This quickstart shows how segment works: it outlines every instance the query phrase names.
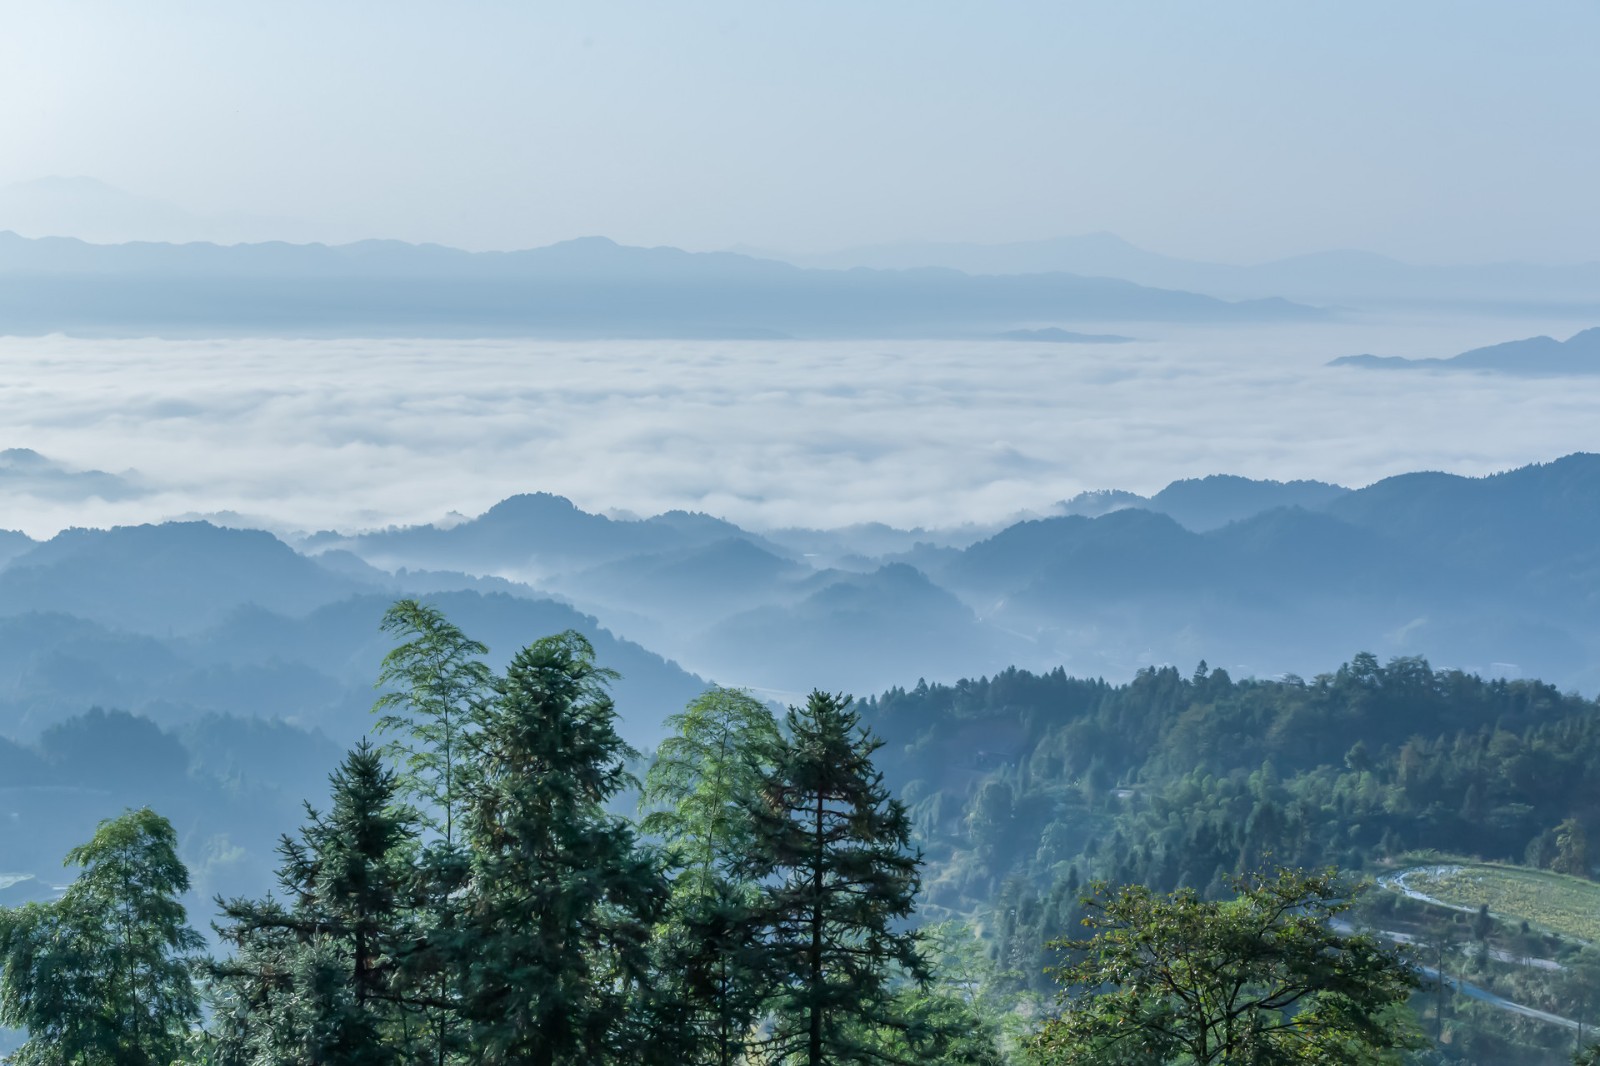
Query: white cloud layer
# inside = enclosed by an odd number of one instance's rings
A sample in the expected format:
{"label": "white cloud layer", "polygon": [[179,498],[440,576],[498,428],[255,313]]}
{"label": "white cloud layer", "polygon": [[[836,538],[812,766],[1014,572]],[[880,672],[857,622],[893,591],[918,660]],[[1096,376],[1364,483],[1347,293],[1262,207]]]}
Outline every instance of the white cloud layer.
{"label": "white cloud layer", "polygon": [[437,520],[451,510],[474,514],[512,493],[545,489],[593,510],[699,509],[756,527],[867,522],[937,526],[992,522],[1097,487],[1152,492],[1175,478],[1222,472],[1283,479],[1318,478],[1356,485],[1417,468],[1480,474],[1600,447],[1600,378],[1544,379],[1326,368],[1329,357],[1362,352],[1430,357],[1544,331],[1563,336],[1588,323],[1410,320],[1202,330],[1108,325],[1151,340],[1109,346],[971,341],[777,342],[258,340],[197,341],[0,338],[0,447],[29,448],[82,469],[137,470],[145,495],[116,501],[0,495],[0,526],[44,537],[63,527],[151,521],[192,512],[237,511],[290,529],[353,528]]}

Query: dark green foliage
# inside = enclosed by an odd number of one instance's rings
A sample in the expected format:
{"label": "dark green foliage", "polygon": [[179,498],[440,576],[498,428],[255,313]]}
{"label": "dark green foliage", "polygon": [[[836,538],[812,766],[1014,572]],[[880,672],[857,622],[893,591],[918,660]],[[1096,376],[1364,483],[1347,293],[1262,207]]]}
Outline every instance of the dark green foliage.
{"label": "dark green foliage", "polygon": [[654,932],[651,986],[654,1010],[669,1012],[672,1037],[682,1043],[682,1062],[726,1066],[741,1062],[768,1002],[770,982],[757,888],[749,883],[723,880],[693,892],[674,892],[662,920]]}
{"label": "dark green foliage", "polygon": [[1036,987],[1051,955],[1042,945],[1075,919],[1076,891],[1060,894],[1052,887],[1068,876],[1147,885],[1162,892],[1185,886],[1212,900],[1225,892],[1225,874],[1267,861],[1313,867],[1330,862],[1352,869],[1422,847],[1575,870],[1588,864],[1586,838],[1599,831],[1600,715],[1595,702],[1530,681],[1489,681],[1404,658],[1385,664],[1361,654],[1337,671],[1314,679],[1233,681],[1224,670],[1147,669],[1126,685],[1009,670],[986,680],[893,691],[867,706],[867,719],[889,742],[879,758],[891,780],[916,798],[911,811],[937,876],[930,902],[964,912],[996,902],[993,929],[1004,967]]}
{"label": "dark green foliage", "polygon": [[184,778],[191,758],[179,740],[161,730],[153,721],[123,711],[94,708],[84,714],[49,727],[40,737],[40,751],[60,780],[102,787],[136,787],[170,789]]}
{"label": "dark green foliage", "polygon": [[1350,906],[1349,894],[1333,870],[1312,874],[1281,870],[1272,875],[1229,883],[1238,895],[1226,901],[1205,901],[1188,888],[1161,898],[1142,886],[1096,887],[1087,937],[1062,946],[1086,957],[1055,975],[1065,987],[1058,1016],[1048,1020],[1029,1048],[1033,1061],[1051,1066],[1185,1063],[1194,1065],[1319,1063],[1327,1066],[1398,1061],[1393,1052],[1421,1044],[1404,1015],[1405,1002],[1420,981],[1406,961],[1370,937],[1337,933],[1331,923]]}
{"label": "dark green foliage", "polygon": [[571,631],[534,642],[513,658],[489,703],[480,710],[472,744],[478,766],[467,797],[466,836],[472,864],[460,928],[460,1004],[484,1063],[576,1066],[674,1054],[670,1040],[647,1040],[629,1006],[648,980],[650,930],[666,904],[667,886],[652,858],[638,849],[632,827],[607,814],[602,805],[629,782],[622,763],[629,750],[615,732],[613,704],[605,688],[611,673],[595,665],[593,649],[580,634]]}
{"label": "dark green foliage", "polygon": [[929,974],[915,935],[901,927],[915,907],[920,859],[909,850],[910,822],[903,806],[891,796],[871,758],[882,744],[862,728],[849,698],[814,691],[803,708],[791,708],[786,718],[788,738],[774,753],[754,815],[758,844],[742,871],[765,887],[761,908],[767,966],[776,987],[771,1028],[758,1042],[764,1058],[808,1064],[876,1061],[889,1055],[882,1042],[870,1038],[875,1029],[906,1024],[895,1010],[895,978],[924,982]]}
{"label": "dark green foliage", "polygon": [[[1262,863],[1378,870],[1427,850],[1595,873],[1588,841],[1600,830],[1600,704],[1535,681],[1484,680],[1458,671],[1436,671],[1420,660],[1358,655],[1344,667],[1312,679],[1233,680],[1224,670],[1149,669],[1125,684],[1009,670],[987,679],[893,691],[867,705],[865,719],[889,741],[877,758],[907,800],[930,867],[923,909],[980,915],[995,961],[997,982],[1012,996],[1046,992],[1045,968],[1080,961],[1047,945],[1079,924],[1081,886],[1095,880],[1145,885],[1160,893],[1188,887],[1204,902],[1227,898],[1229,874]],[[1544,1065],[1566,1060],[1573,1034],[1455,994],[1417,998],[1428,1036],[1440,1035],[1439,1062]],[[1446,970],[1517,1002],[1593,1024],[1587,994],[1558,971],[1519,964],[1528,954],[1571,966],[1570,950],[1510,927],[1490,943],[1470,943],[1466,916]],[[1449,916],[1429,916],[1381,891],[1364,899],[1358,924],[1428,939]]]}
{"label": "dark green foliage", "polygon": [[350,753],[332,777],[332,806],[325,816],[307,806],[308,820],[297,838],[282,839],[279,882],[287,901],[226,900],[219,935],[236,950],[233,959],[212,966],[217,986],[218,1040],[229,1061],[297,1062],[370,1066],[401,1061],[420,1006],[411,1000],[408,964],[416,946],[408,901],[412,890],[416,815],[397,803],[397,776],[365,742]]}
{"label": "dark green foliage", "polygon": [[921,1066],[1004,1066],[998,1026],[977,1004],[947,986],[910,986],[898,988],[885,1014],[892,1022],[863,1027],[860,1034],[863,1058],[891,1063],[915,1063]]}
{"label": "dark green foliage", "polygon": [[177,839],[170,822],[146,808],[101,823],[91,841],[69,852],[65,864],[83,869],[59,900],[0,911],[0,1023],[27,1028],[30,1037],[10,1060],[24,1066],[165,1066],[178,1057],[199,1009],[187,958],[201,947],[201,940],[188,925],[179,896],[189,889],[188,873],[176,853]]}

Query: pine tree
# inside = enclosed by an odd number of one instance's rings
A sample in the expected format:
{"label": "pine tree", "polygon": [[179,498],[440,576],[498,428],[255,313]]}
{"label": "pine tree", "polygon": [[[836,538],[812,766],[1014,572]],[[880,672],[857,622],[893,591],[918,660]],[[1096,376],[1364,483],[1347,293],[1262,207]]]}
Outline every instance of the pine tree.
{"label": "pine tree", "polygon": [[641,804],[654,807],[642,822],[643,831],[662,837],[670,847],[674,872],[671,907],[657,937],[657,991],[677,994],[694,1047],[687,1050],[690,1061],[730,1066],[739,1059],[765,999],[756,915],[760,889],[736,871],[756,842],[752,810],[780,738],[774,716],[762,703],[743,692],[716,687],[696,699],[682,713],[667,719],[675,734],[661,743],[645,780]]}
{"label": "pine tree", "polygon": [[573,1066],[656,1059],[673,1054],[668,1034],[649,1042],[633,1009],[648,976],[650,931],[665,905],[667,887],[653,858],[638,848],[632,826],[606,813],[602,805],[630,782],[622,761],[630,751],[614,730],[614,707],[605,687],[614,674],[595,665],[592,646],[580,634],[570,631],[535,642],[514,657],[480,717],[472,743],[480,766],[471,787],[465,827],[471,866],[461,930],[461,1004],[482,1062]]}
{"label": "pine tree", "polygon": [[224,1055],[244,1061],[307,1062],[335,1066],[374,1066],[420,1059],[415,1020],[421,1006],[409,994],[406,960],[416,946],[409,901],[415,877],[411,864],[416,842],[416,814],[397,802],[398,779],[376,750],[363,741],[331,776],[332,804],[326,816],[307,806],[308,820],[297,838],[284,837],[280,845],[279,881],[288,902],[235,900],[220,903],[227,923],[219,927],[221,937],[236,948],[233,959],[211,966],[218,993],[218,1041]]}
{"label": "pine tree", "polygon": [[896,928],[913,914],[921,859],[909,850],[910,823],[903,806],[887,791],[871,757],[882,744],[861,726],[849,698],[814,691],[803,708],[791,708],[785,718],[789,739],[775,751],[754,816],[758,843],[743,871],[766,886],[761,907],[768,958],[777,987],[773,1025],[758,1044],[768,1060],[821,1066],[825,1063],[881,1061],[889,1051],[870,1034],[877,1028],[903,1028],[907,1022],[896,1010],[896,979],[925,982],[929,975],[914,933]]}
{"label": "pine tree", "polygon": [[176,834],[168,820],[146,808],[100,823],[91,841],[69,852],[65,863],[83,870],[58,901],[0,910],[0,1023],[28,1029],[28,1039],[9,1061],[28,1065],[165,1066],[180,1054],[199,1008],[187,957],[203,946],[200,937],[189,927],[179,897],[189,889],[188,873],[176,853]]}

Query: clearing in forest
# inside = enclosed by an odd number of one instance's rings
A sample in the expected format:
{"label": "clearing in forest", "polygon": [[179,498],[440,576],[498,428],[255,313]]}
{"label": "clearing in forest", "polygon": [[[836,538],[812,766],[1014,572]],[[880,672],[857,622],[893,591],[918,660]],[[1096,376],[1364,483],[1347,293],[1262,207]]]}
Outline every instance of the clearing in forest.
{"label": "clearing in forest", "polygon": [[1496,917],[1515,921],[1526,920],[1533,926],[1566,937],[1590,943],[1600,942],[1600,884],[1573,876],[1535,869],[1482,863],[1458,863],[1414,867],[1380,878],[1381,886],[1430,903],[1465,911],[1475,911],[1484,903]]}

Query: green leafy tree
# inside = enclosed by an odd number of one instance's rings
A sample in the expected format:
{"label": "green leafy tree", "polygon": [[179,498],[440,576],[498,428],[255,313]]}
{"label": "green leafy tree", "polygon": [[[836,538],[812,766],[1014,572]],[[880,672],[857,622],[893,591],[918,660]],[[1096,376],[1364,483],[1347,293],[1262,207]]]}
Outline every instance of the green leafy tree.
{"label": "green leafy tree", "polygon": [[876,1025],[861,1025],[856,1034],[865,1058],[886,1063],[915,1063],[921,1066],[1004,1066],[1000,1026],[980,1005],[964,996],[956,989],[942,983],[922,984],[907,982],[896,987],[888,1011]]}
{"label": "green leafy tree", "polygon": [[459,945],[461,1005],[481,1062],[552,1066],[670,1059],[676,1050],[666,1031],[649,1041],[636,1006],[647,999],[650,932],[666,905],[667,886],[654,858],[639,849],[632,826],[606,813],[603,804],[631,781],[622,763],[630,751],[614,730],[615,712],[606,686],[614,674],[595,665],[593,648],[581,634],[570,631],[534,642],[514,657],[479,717],[472,743],[480,767],[471,784],[466,823],[471,866]]}
{"label": "green leafy tree", "polygon": [[771,1028],[758,1040],[758,1050],[770,1060],[808,1064],[879,1061],[886,1057],[885,1044],[871,1035],[875,1030],[905,1026],[897,1002],[897,982],[922,983],[930,976],[915,934],[901,927],[912,914],[919,885],[920,858],[909,850],[910,822],[903,806],[891,796],[871,758],[881,743],[862,727],[848,697],[814,691],[803,708],[791,708],[786,717],[788,741],[775,750],[754,815],[758,844],[742,870],[765,885],[762,912],[768,961],[777,988]]}
{"label": "green leafy tree", "polygon": [[1594,1027],[1591,1020],[1597,995],[1600,991],[1600,951],[1586,945],[1565,962],[1561,984],[1571,1003],[1570,1013],[1578,1023],[1576,1043],[1580,1049],[1585,1047],[1587,1034],[1592,1034]]}
{"label": "green leafy tree", "polygon": [[58,901],[0,910],[0,1022],[28,1030],[28,1038],[10,1060],[24,1066],[166,1066],[181,1054],[199,1009],[188,958],[204,944],[188,924],[179,897],[189,889],[189,875],[176,853],[176,833],[166,819],[146,808],[101,823],[90,841],[68,853],[65,864],[83,869]]}
{"label": "green leafy tree", "polygon": [[1557,855],[1551,867],[1555,871],[1582,877],[1589,877],[1590,866],[1586,836],[1582,823],[1575,818],[1567,818],[1556,828],[1556,841]]}
{"label": "green leafy tree", "polygon": [[760,890],[736,871],[756,842],[751,808],[762,787],[768,759],[780,741],[776,720],[764,704],[744,692],[716,687],[691,702],[684,712],[667,719],[675,733],[660,744],[645,780],[640,804],[649,809],[641,828],[667,842],[675,871],[671,905],[657,937],[657,983],[675,986],[694,1045],[691,1059],[729,1066],[740,1057],[763,1004],[762,951],[754,916]]}
{"label": "green leafy tree", "polygon": [[641,824],[644,832],[660,836],[675,849],[682,872],[677,887],[690,892],[709,891],[718,880],[731,880],[733,868],[754,843],[755,831],[751,814],[752,799],[760,793],[770,754],[781,741],[776,721],[766,706],[745,692],[715,687],[690,703],[684,712],[670,717],[665,723],[674,733],[660,744],[644,782],[641,805],[651,809]]}
{"label": "green leafy tree", "polygon": [[285,837],[280,845],[279,882],[289,902],[240,900],[224,901],[220,936],[235,947],[234,958],[211,967],[217,983],[218,1043],[235,1061],[305,1063],[333,1066],[377,1066],[418,1057],[419,1004],[406,963],[416,947],[409,902],[417,820],[414,812],[397,802],[398,779],[377,751],[363,741],[331,776],[332,804],[326,816],[307,806],[308,820],[297,839]]}
{"label": "green leafy tree", "polygon": [[1052,1066],[1135,1064],[1341,1064],[1398,1062],[1400,1050],[1420,1046],[1418,1031],[1405,1003],[1420,981],[1405,959],[1369,936],[1339,934],[1330,923],[1351,906],[1351,893],[1332,869],[1317,873],[1281,870],[1267,877],[1232,880],[1235,899],[1207,902],[1187,888],[1162,897],[1137,884],[1111,892],[1102,882],[1089,902],[1091,938],[1058,942],[1059,948],[1084,953],[1083,961],[1055,973],[1065,989],[1059,1015],[1047,1021],[1028,1049],[1035,1062]]}
{"label": "green leafy tree", "polygon": [[438,608],[407,599],[396,602],[384,613],[382,631],[404,640],[384,657],[377,684],[390,687],[376,702],[379,732],[400,734],[384,749],[403,763],[407,769],[406,788],[429,805],[447,847],[454,845],[464,774],[467,769],[465,734],[471,723],[473,711],[488,695],[492,675],[482,658],[489,648],[463,634]]}
{"label": "green leafy tree", "polygon": [[1001,970],[990,948],[971,925],[957,920],[948,920],[922,927],[923,949],[934,974],[933,986],[921,994],[956,999],[964,1005],[965,1029],[973,1038],[1014,1051],[1033,1030],[1030,1019],[1039,1015],[1040,998],[1028,989],[1016,990],[1013,975]]}
{"label": "green leafy tree", "polygon": [[958,921],[946,921],[922,928],[920,949],[930,967],[932,979],[926,982],[898,981],[888,1022],[863,1028],[864,1043],[884,1062],[913,1062],[926,1066],[1000,1066],[1007,1060],[1002,1050],[1009,1042],[1007,1028],[1023,1031],[1026,1023],[1013,1009],[1019,1004],[1019,997],[1001,994],[995,986],[995,967],[982,943],[970,927]]}
{"label": "green leafy tree", "polygon": [[469,864],[460,845],[458,827],[468,780],[474,769],[469,742],[475,715],[492,691],[493,675],[484,662],[487,646],[467,636],[436,607],[408,599],[395,602],[384,614],[382,630],[400,641],[384,658],[377,684],[388,689],[377,701],[378,730],[394,737],[383,749],[404,768],[401,788],[421,805],[426,823],[440,835],[419,856],[419,904],[416,918],[425,947],[412,956],[412,967],[430,983],[433,1005],[426,1010],[424,1025],[432,1034],[435,1066],[443,1066],[450,1048],[464,1039],[444,949],[459,937],[457,896],[464,884]]}

